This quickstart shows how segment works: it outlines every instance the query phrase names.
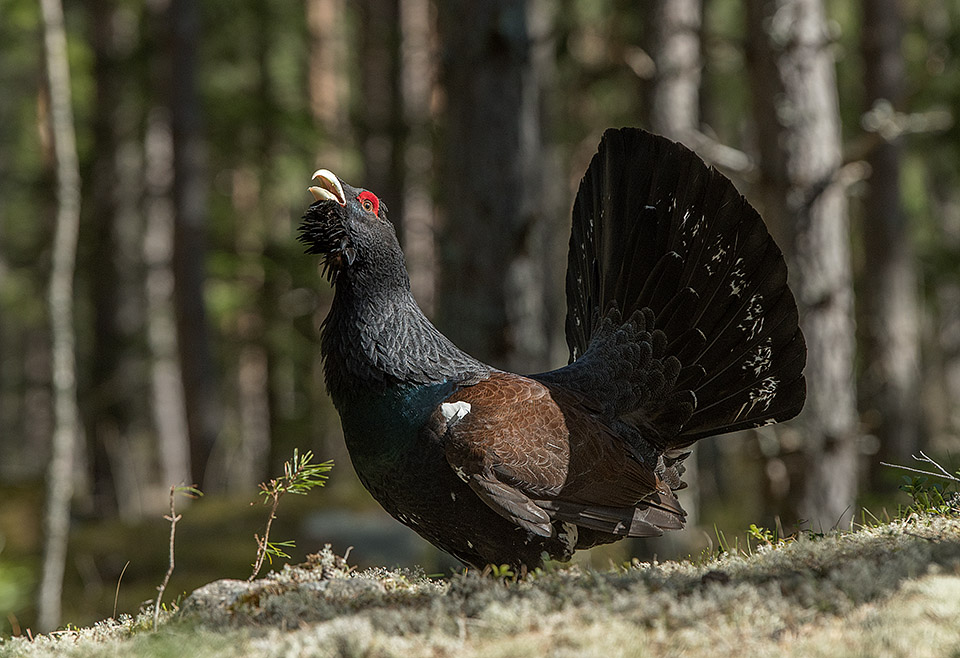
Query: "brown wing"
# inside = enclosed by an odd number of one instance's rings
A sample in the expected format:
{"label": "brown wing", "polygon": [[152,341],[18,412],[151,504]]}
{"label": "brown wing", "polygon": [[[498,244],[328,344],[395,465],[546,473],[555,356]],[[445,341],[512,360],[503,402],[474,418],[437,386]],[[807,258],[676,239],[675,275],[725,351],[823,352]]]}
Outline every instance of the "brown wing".
{"label": "brown wing", "polygon": [[645,536],[660,534],[660,528],[682,527],[683,512],[669,488],[655,475],[656,464],[646,464],[575,394],[558,386],[548,385],[517,375],[497,372],[488,379],[454,393],[437,411],[448,422],[443,441],[447,460],[457,473],[485,503],[502,515],[537,535],[552,536],[555,532],[551,521],[560,520],[616,535]]}

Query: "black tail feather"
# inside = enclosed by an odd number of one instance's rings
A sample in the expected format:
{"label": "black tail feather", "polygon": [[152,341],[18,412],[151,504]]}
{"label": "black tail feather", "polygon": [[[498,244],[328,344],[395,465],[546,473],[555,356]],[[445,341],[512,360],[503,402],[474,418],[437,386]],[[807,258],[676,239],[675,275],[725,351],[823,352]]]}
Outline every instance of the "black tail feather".
{"label": "black tail feather", "polygon": [[608,130],[580,186],[574,208],[567,278],[568,309],[566,331],[572,362],[585,353],[604,315],[615,305],[625,320],[644,308],[652,311],[657,333],[666,339],[666,346],[655,346],[663,371],[670,375],[669,361],[677,359],[677,376],[650,380],[649,386],[661,385],[692,394],[673,398],[670,390],[653,391],[637,400],[683,400],[677,408],[649,408],[625,415],[645,417],[671,446],[684,445],[708,435],[767,424],[793,417],[802,408],[805,397],[803,370],[806,352],[793,297],[789,289],[783,256],[758,215],[728,180],[683,146],[637,129]]}

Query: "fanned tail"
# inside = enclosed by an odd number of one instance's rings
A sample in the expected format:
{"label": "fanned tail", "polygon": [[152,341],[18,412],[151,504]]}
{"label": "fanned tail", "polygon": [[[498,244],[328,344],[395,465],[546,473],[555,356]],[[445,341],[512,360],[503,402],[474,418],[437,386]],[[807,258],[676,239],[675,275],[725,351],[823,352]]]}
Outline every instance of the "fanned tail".
{"label": "fanned tail", "polygon": [[[801,411],[805,398],[804,368],[806,352],[794,298],[787,285],[787,272],[783,257],[757,213],[726,178],[682,145],[637,129],[608,130],[581,183],[575,203],[566,283],[568,306],[566,333],[572,363],[586,354],[594,338],[604,343],[603,320],[615,305],[617,319],[643,319],[636,326],[650,345],[648,358],[668,377],[658,384],[659,391],[640,391],[636,409],[617,409],[617,415],[630,425],[650,424],[663,449],[677,449],[702,437],[787,420]],[[649,384],[630,382],[639,389]]]}

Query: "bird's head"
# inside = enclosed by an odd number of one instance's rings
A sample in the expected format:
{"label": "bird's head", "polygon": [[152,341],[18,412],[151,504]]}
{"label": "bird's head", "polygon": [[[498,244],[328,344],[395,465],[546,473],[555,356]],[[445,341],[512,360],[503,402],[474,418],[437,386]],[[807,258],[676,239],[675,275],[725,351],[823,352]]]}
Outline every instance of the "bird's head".
{"label": "bird's head", "polygon": [[313,173],[314,185],[308,188],[316,200],[305,213],[299,227],[299,239],[306,247],[307,253],[325,256],[323,264],[326,276],[335,282],[347,271],[376,271],[393,263],[398,255],[402,266],[402,258],[393,225],[387,220],[387,206],[370,191],[353,187],[339,180],[337,176],[324,168]]}

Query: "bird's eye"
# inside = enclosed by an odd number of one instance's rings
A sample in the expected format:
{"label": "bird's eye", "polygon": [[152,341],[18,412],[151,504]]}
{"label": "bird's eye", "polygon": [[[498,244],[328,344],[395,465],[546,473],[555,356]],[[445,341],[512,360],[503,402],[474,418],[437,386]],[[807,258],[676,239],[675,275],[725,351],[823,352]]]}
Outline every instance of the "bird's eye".
{"label": "bird's eye", "polygon": [[379,212],[379,200],[375,195],[368,191],[364,191],[359,194],[357,198],[359,200],[361,207],[366,211],[378,216]]}

